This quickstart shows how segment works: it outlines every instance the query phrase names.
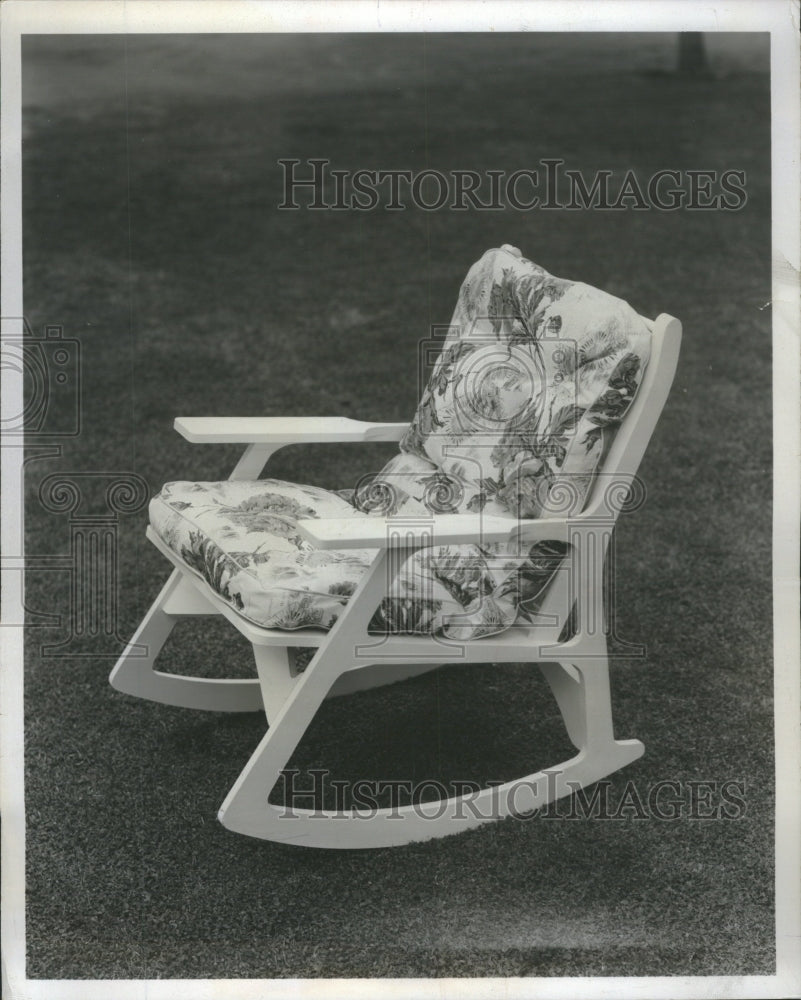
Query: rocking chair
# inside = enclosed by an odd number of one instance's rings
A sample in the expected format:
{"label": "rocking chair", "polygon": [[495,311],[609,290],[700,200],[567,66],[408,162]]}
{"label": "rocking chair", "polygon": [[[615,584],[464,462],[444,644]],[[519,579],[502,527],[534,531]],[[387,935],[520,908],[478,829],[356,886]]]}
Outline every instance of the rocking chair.
{"label": "rocking chair", "polygon": [[[452,834],[510,814],[528,812],[595,782],[640,757],[644,748],[638,740],[616,740],[613,731],[604,602],[605,560],[617,515],[643,499],[637,471],[670,389],[679,355],[681,324],[664,313],[651,323],[620,300],[589,286],[552,277],[508,245],[483,255],[463,283],[455,314],[412,424],[371,423],[345,418],[177,418],[174,426],[189,442],[248,445],[227,482],[169,483],[152,502],[147,535],[175,568],[109,677],[113,688],[131,695],[193,709],[267,712],[268,730],[221,806],[218,817],[228,829],[254,837],[315,847],[350,848],[391,846]],[[324,698],[396,682],[453,662],[538,664],[555,697],[576,754],[554,768],[439,803],[435,817],[415,804],[376,811],[369,817],[277,806],[267,800]],[[271,454],[288,444],[350,441],[401,441],[400,452],[380,473],[347,494],[259,478]],[[179,617],[222,614],[253,646],[258,679],[211,679],[167,674],[154,669],[155,660]],[[304,667],[297,652],[304,647],[312,657]]]}

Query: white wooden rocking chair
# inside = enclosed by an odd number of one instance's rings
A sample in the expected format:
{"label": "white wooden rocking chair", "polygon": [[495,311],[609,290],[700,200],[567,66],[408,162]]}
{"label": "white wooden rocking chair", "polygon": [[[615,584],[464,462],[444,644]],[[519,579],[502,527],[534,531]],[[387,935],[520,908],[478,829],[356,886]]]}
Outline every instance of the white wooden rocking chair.
{"label": "white wooden rocking chair", "polygon": [[[642,320],[650,334],[650,355],[639,388],[616,433],[579,511],[563,517],[519,518],[476,512],[341,517],[298,520],[297,529],[319,550],[372,550],[372,560],[330,631],[262,627],[247,618],[203,581],[150,526],[147,536],[176,567],[111,674],[110,682],[118,691],[171,705],[218,711],[266,711],[269,728],[221,806],[218,819],[230,830],[259,838],[316,847],[353,848],[392,846],[455,833],[507,815],[532,811],[596,781],[640,757],[644,748],[640,741],[614,739],[604,607],[604,562],[616,518],[635,476],[670,389],[679,356],[681,324],[664,313],[654,321]],[[267,800],[324,698],[398,681],[453,662],[538,664],[552,690],[577,753],[564,763],[470,795],[470,806],[459,795],[438,804],[435,815],[415,804],[376,811],[368,819],[320,810],[286,809]],[[493,636],[457,642],[442,635],[388,634],[377,638],[370,621],[410,551],[474,541],[519,546],[547,540],[570,546],[564,569],[553,574],[534,622],[516,624]],[[176,418],[175,428],[191,443],[241,443],[248,446],[229,479],[255,482],[273,453],[286,445],[308,442],[399,441],[408,425],[369,423],[343,418],[203,418]],[[222,614],[253,646],[259,679],[210,679],[166,674],[153,669],[156,658],[179,617]],[[291,647],[317,647],[305,671],[293,670]]]}

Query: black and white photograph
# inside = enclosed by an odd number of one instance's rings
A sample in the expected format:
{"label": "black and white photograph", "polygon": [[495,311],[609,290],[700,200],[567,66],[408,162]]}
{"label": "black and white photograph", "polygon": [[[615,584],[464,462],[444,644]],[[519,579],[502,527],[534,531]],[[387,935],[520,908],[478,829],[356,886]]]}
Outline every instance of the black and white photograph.
{"label": "black and white photograph", "polygon": [[698,3],[86,3],[7,0],[2,9],[2,769],[3,993],[9,1000],[122,997],[801,997],[799,858],[799,71],[797,3],[736,1],[715,12]]}

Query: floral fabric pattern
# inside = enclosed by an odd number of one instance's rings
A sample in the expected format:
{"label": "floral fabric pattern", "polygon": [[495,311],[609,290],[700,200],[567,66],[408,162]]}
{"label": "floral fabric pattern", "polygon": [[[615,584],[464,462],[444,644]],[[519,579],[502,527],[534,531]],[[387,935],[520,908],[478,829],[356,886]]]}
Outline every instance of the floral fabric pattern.
{"label": "floral fabric pattern", "polygon": [[399,447],[406,460],[392,460],[379,476],[396,493],[396,510],[404,506],[409,462],[416,458],[448,480],[451,508],[520,517],[542,517],[561,512],[556,496],[568,489],[573,495],[572,514],[580,511],[596,473],[635,394],[650,354],[650,332],[642,320],[626,302],[584,284],[556,278],[509,247],[489,251],[472,267],[463,284],[451,325],[415,416]]}
{"label": "floral fabric pattern", "polygon": [[371,553],[362,551],[332,552],[315,550],[296,530],[296,520],[324,516],[335,517],[352,516],[355,510],[344,500],[324,490],[272,480],[249,482],[228,480],[220,482],[169,482],[150,503],[150,523],[164,542],[221,597],[248,619],[263,626],[290,629],[305,627],[330,628],[370,561]]}
{"label": "floral fabric pattern", "polygon": [[[330,491],[276,480],[168,483],[150,504],[151,526],[184,564],[244,617],[267,628],[331,628],[375,554],[372,550],[316,550],[297,530],[297,520],[319,517],[366,517],[372,514],[485,512],[508,517],[546,517],[554,511],[555,499],[567,486],[572,496],[571,514],[581,508],[613,437],[636,392],[649,357],[650,333],[640,317],[624,302],[586,285],[555,278],[508,247],[490,251],[471,269],[461,289],[453,320],[417,411],[397,454],[374,480],[356,490]],[[480,543],[422,549],[406,560],[373,617],[369,630],[377,633],[438,634],[464,641],[498,633],[515,623],[533,622],[546,588],[568,552],[564,544],[542,541],[522,551]]]}
{"label": "floral fabric pattern", "polygon": [[[157,533],[182,562],[243,616],[264,627],[287,629],[309,628],[330,629],[375,555],[374,550],[317,551],[296,529],[296,521],[304,518],[364,516],[339,496],[318,488],[272,480],[228,482],[175,482],[167,484],[150,503],[150,521]],[[541,543],[517,557],[492,558],[477,546],[445,546],[416,553],[402,566],[390,592],[376,610],[369,629],[376,633],[428,634],[435,632],[466,638],[499,631],[520,613],[525,617],[537,609],[534,602],[563,557],[563,547]]]}

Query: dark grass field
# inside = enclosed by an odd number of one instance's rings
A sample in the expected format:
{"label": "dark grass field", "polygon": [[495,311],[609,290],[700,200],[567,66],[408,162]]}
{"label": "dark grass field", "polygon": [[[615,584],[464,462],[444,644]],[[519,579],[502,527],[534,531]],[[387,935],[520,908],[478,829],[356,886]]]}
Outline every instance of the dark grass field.
{"label": "dark grass field", "polygon": [[[65,629],[30,628],[26,673],[27,973],[34,978],[549,976],[768,974],[774,969],[771,561],[770,121],[766,39],[713,39],[714,80],[682,79],[665,72],[673,63],[675,36],[490,36],[53,38],[25,39],[24,249],[26,314],[34,329],[57,323],[82,346],[82,431],[53,458],[32,458],[27,467],[27,545],[32,555],[68,552],[69,519],[43,510],[36,493],[50,472],[137,472],[155,492],[166,479],[226,477],[239,449],[189,445],[170,429],[174,415],[341,414],[367,419],[408,420],[417,402],[417,346],[433,324],[448,323],[462,277],[484,250],[508,241],[555,274],[580,279],[622,296],[646,316],[669,311],[685,324],[683,353],[673,392],[642,468],[648,503],[618,527],[617,629],[621,639],[646,646],[646,658],[612,660],[617,736],[642,739],[647,756],[609,780],[612,812],[632,786],[641,800],[662,780],[683,783],[676,819],[637,818],[635,807],[613,820],[545,815],[495,824],[464,836],[390,850],[348,853],[309,851],[239,838],[216,823],[216,810],[265,729],[261,718],[197,713],[128,699],[106,684],[113,659],[43,657],[40,646],[64,639]],[[295,767],[329,767],[335,777],[497,780],[563,759],[569,750],[553,703],[536,671],[492,666],[446,669],[400,686],[327,703],[296,755]],[[749,200],[741,211],[281,212],[280,158],[317,156],[341,168],[514,170],[553,156],[582,171],[745,170]],[[162,557],[145,541],[145,512],[120,519],[120,634],[130,636],[168,573]],[[383,463],[393,446],[291,447],[273,459],[272,476],[344,488]],[[183,624],[164,656],[165,670],[251,676],[250,648],[215,622]],[[69,583],[63,573],[30,571],[26,603],[32,611],[69,614]],[[699,818],[720,807],[724,782],[742,783],[739,818]],[[693,810],[691,782],[714,785]]]}

